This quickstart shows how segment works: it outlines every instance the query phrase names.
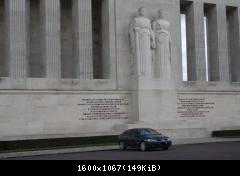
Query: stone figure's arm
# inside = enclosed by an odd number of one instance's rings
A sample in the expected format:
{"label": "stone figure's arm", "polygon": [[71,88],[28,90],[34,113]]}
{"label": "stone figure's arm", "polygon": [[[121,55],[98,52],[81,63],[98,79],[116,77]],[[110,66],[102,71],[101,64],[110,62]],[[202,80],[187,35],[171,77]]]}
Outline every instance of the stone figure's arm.
{"label": "stone figure's arm", "polygon": [[155,36],[155,32],[151,30],[150,32],[151,34],[151,45],[152,49],[156,49],[156,43]]}
{"label": "stone figure's arm", "polygon": [[155,34],[156,28],[156,23],[154,20],[152,23],[152,29],[150,33],[151,33],[151,45],[152,49],[156,49],[156,43],[155,36],[156,32]]}
{"label": "stone figure's arm", "polygon": [[169,53],[170,51],[169,55],[170,63],[172,62],[172,44],[171,33],[169,31]]}
{"label": "stone figure's arm", "polygon": [[135,26],[135,21],[133,21],[129,26],[129,34],[130,48],[133,55],[135,52],[135,37],[134,32],[135,28],[134,30]]}
{"label": "stone figure's arm", "polygon": [[151,23],[152,27],[152,29],[155,33],[156,29],[156,21],[152,21],[152,25]]}

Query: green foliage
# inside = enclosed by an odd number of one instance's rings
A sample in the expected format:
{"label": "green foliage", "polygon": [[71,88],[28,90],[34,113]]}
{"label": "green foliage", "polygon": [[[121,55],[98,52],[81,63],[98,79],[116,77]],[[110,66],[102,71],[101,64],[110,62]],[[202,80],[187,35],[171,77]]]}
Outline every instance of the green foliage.
{"label": "green foliage", "polygon": [[66,138],[47,139],[31,140],[11,141],[0,141],[0,153],[4,153],[14,151],[26,151],[31,150],[29,151],[38,150],[58,149],[69,148],[82,147],[106,145],[113,144],[117,144],[118,142],[118,136],[97,136],[93,137],[86,137]]}
{"label": "green foliage", "polygon": [[239,137],[240,135],[240,130],[223,130],[221,131],[213,131],[212,134],[213,137]]}

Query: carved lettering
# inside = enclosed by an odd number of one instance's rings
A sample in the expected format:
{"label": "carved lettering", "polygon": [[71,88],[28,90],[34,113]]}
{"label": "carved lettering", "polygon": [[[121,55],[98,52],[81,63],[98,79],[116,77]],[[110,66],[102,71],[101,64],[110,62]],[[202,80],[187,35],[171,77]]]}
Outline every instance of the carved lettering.
{"label": "carved lettering", "polygon": [[215,107],[215,102],[211,102],[209,101],[205,98],[178,98],[177,106],[178,104],[177,113],[178,113],[180,117],[191,117],[195,118],[202,117],[206,117],[206,115],[212,111]]}
{"label": "carved lettering", "polygon": [[101,120],[120,119],[128,119],[128,111],[129,103],[127,99],[123,98],[99,98],[93,99],[95,98],[90,98],[88,99],[82,99],[80,104],[78,104],[81,108],[81,112],[82,112],[81,116],[79,120]]}

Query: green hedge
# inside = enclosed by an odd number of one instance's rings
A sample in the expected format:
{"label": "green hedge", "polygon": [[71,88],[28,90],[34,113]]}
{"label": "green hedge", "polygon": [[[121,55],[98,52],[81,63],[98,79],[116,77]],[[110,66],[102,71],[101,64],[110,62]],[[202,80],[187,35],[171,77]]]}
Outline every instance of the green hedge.
{"label": "green hedge", "polygon": [[213,137],[240,137],[240,130],[224,130],[220,131],[213,131],[212,134]]}
{"label": "green hedge", "polygon": [[83,137],[67,138],[47,139],[31,140],[11,141],[0,141],[0,152],[17,151],[36,150],[40,150],[56,148],[71,148],[85,146],[95,146],[111,144],[117,144],[118,142],[118,136],[96,136],[94,137]]}

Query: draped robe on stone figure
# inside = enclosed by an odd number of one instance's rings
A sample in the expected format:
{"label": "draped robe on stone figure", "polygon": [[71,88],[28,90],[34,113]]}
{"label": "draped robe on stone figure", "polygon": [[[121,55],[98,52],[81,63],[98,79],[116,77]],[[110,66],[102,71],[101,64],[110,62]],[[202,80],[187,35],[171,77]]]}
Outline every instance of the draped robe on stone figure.
{"label": "draped robe on stone figure", "polygon": [[168,30],[169,26],[170,26],[169,22],[163,19],[159,19],[159,20],[154,21],[153,26],[154,24],[154,30],[156,39],[155,40],[156,42],[155,59],[154,63],[155,77],[159,78],[163,80],[171,80],[171,36],[169,31]]}
{"label": "draped robe on stone figure", "polygon": [[130,36],[131,48],[133,56],[132,67],[134,74],[138,73],[138,76],[142,76],[149,77],[149,79],[152,75],[152,64],[151,47],[151,43],[153,40],[153,33],[151,28],[151,24],[150,20],[144,17],[138,17],[133,20],[133,21],[130,26],[129,32]]}

